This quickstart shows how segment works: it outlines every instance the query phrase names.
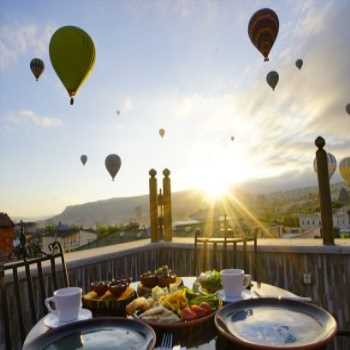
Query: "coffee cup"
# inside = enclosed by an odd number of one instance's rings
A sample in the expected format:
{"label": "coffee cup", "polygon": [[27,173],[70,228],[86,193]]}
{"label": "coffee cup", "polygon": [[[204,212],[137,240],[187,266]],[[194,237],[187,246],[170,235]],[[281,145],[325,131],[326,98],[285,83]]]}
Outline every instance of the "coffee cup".
{"label": "coffee cup", "polygon": [[251,282],[251,275],[245,274],[243,269],[225,269],[221,271],[221,277],[224,290],[225,296],[230,297],[237,297],[241,296],[243,289],[249,286]]}
{"label": "coffee cup", "polygon": [[[69,287],[65,288],[59,289],[55,291],[53,297],[47,298],[45,300],[45,304],[47,308],[50,312],[54,312],[57,316],[60,322],[67,322],[77,320],[82,306],[82,289],[77,287]],[[52,308],[51,304],[54,304],[54,308]]]}

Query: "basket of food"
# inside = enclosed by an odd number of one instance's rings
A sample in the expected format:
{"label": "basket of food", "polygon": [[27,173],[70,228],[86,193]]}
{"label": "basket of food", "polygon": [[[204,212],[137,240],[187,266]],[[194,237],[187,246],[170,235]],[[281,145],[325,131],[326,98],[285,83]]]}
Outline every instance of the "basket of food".
{"label": "basket of food", "polygon": [[128,304],[137,297],[135,290],[130,285],[130,280],[127,278],[121,278],[108,282],[97,282],[92,284],[89,292],[83,295],[82,299],[83,307],[91,310],[94,316],[125,316],[126,312],[125,309]]}
{"label": "basket of food", "polygon": [[220,306],[220,302],[215,293],[208,293],[201,291],[196,291],[191,288],[180,286],[175,289],[173,285],[171,292],[168,287],[163,287],[157,286],[151,289],[151,295],[147,297],[143,296],[135,299],[127,305],[126,310],[127,314],[135,318],[142,320],[157,329],[176,329],[195,326],[206,322],[213,319],[216,311]]}

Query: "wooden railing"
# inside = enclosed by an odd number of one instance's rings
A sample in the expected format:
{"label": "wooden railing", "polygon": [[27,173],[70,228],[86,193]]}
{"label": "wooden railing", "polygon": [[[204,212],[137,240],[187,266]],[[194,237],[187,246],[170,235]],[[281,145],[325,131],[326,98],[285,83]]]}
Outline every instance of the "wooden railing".
{"label": "wooden railing", "polygon": [[[272,240],[258,240],[258,246],[257,263],[262,281],[287,289],[297,294],[311,297],[315,303],[329,310],[337,319],[341,328],[350,330],[350,299],[348,295],[350,288],[350,245],[339,243],[335,246],[325,246],[316,240],[310,241]],[[194,239],[175,239],[171,242],[164,242],[152,243],[148,240],[139,241],[72,253],[66,254],[66,260],[69,272],[70,284],[80,286],[86,291],[92,281],[107,280],[115,276],[127,275],[136,281],[142,272],[166,264],[176,271],[178,275],[186,276],[193,275]],[[18,320],[15,312],[11,314],[10,327],[12,339],[18,339]],[[44,285],[48,296],[53,292],[53,281],[43,265]],[[254,256],[254,246],[253,242],[247,242],[247,270],[252,269]],[[243,246],[240,242],[237,246],[236,267],[244,267],[244,262]],[[33,300],[41,308],[39,282],[33,269],[33,284],[39,286]],[[14,286],[11,276],[5,276],[5,281],[9,294],[14,293]],[[19,287],[25,291],[25,272],[19,272]],[[29,329],[31,325],[29,305],[21,305],[29,309],[24,320]],[[209,247],[208,267],[213,266],[212,254],[214,249]],[[311,284],[304,284],[304,272],[311,275]],[[58,281],[63,280],[63,275],[60,270],[60,266],[56,266]],[[3,336],[3,328],[0,324],[0,350],[4,349],[2,342]],[[14,300],[10,300],[9,310],[15,310]],[[335,350],[350,349],[350,343],[347,347],[337,346]],[[216,267],[220,269],[222,259],[218,259]],[[233,258],[231,249],[228,253],[229,260]],[[216,255],[220,257],[222,251],[218,248]]]}

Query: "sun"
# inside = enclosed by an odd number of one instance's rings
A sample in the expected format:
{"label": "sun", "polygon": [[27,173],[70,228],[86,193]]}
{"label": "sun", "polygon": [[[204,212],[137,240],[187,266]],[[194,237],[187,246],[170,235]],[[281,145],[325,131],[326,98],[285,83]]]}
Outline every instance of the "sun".
{"label": "sun", "polygon": [[222,181],[222,179],[220,179],[213,177],[208,177],[203,179],[199,185],[199,189],[211,200],[216,200],[221,198],[228,194],[230,188],[230,184],[226,181]]}

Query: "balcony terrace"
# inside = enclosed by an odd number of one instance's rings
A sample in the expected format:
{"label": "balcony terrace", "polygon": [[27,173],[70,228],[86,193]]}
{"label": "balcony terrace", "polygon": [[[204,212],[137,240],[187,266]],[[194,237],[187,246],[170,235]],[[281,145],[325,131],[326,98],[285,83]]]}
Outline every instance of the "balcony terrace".
{"label": "balcony terrace", "polygon": [[[259,239],[258,246],[257,267],[259,280],[286,289],[297,294],[311,297],[314,303],[325,308],[335,315],[339,323],[339,329],[350,329],[350,299],[347,294],[350,289],[350,240],[336,240],[336,246],[324,246],[321,240],[312,239],[306,240]],[[107,280],[113,276],[126,275],[136,280],[142,272],[163,264],[167,264],[176,271],[178,275],[187,276],[194,274],[193,267],[194,249],[193,238],[175,238],[170,242],[161,242],[152,243],[148,239],[65,254],[69,275],[71,286],[80,286],[85,290],[89,287],[90,283],[97,280]],[[10,327],[12,339],[19,339],[16,312],[12,311],[10,317]],[[332,348],[339,350],[350,348],[350,344],[347,339],[338,338],[337,343]],[[48,294],[52,293],[53,288],[51,279],[44,266],[43,270],[45,277],[45,288]],[[4,279],[10,296],[14,288],[12,280],[10,275],[5,275]],[[248,243],[248,269],[251,270],[253,258],[253,245]],[[237,267],[243,267],[242,245],[238,245],[237,254]],[[40,305],[39,288],[35,288],[36,293],[34,298],[40,312],[45,312]],[[26,289],[24,274],[19,273],[20,283],[20,288]],[[304,272],[311,276],[311,283],[304,283]],[[36,270],[32,270],[33,283],[37,286]],[[13,300],[9,300],[9,310],[16,310]],[[0,334],[0,349],[5,349],[2,334]],[[31,328],[29,317],[25,321],[27,328]],[[213,260],[209,253],[209,267],[212,267]],[[227,258],[229,262],[233,261],[232,251]],[[60,266],[57,266],[59,278],[64,278],[60,272]],[[29,307],[24,297],[22,307]],[[219,260],[216,267],[220,268],[223,262]]]}

